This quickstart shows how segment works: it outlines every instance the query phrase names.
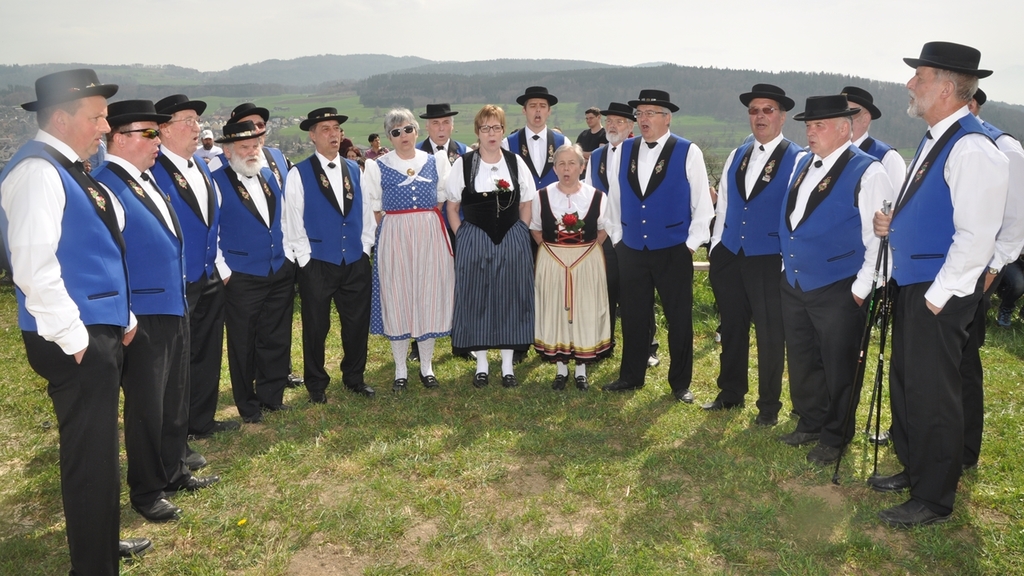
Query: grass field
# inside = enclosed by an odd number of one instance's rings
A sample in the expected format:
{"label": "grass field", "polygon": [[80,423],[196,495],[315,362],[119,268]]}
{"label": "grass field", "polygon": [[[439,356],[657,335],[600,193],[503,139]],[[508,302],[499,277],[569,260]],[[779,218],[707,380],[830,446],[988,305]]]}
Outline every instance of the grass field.
{"label": "grass field", "polygon": [[[671,401],[666,380],[668,361],[649,371],[646,388],[634,394],[555,392],[548,386],[554,370],[532,356],[516,369],[523,386],[509,391],[493,384],[479,391],[471,386],[473,365],[449,356],[447,341],[440,342],[436,371],[442,387],[430,392],[415,384],[400,398],[388,392],[393,372],[387,342],[372,337],[367,379],[379,392],[369,401],[338,390],[339,341],[335,334],[327,344],[332,383],[328,406],[311,406],[300,389],[285,393],[293,411],[269,415],[267,422],[193,444],[211,461],[205,472],[220,474],[223,482],[205,491],[174,498],[186,515],[176,524],[149,524],[131,510],[122,484],[122,535],[151,537],[156,548],[143,559],[123,566],[124,575],[338,575],[559,574],[592,575],[747,574],[996,575],[1024,573],[1021,383],[1024,331],[1018,319],[1010,330],[991,325],[983,356],[987,369],[987,415],[985,445],[979,468],[963,477],[952,522],[923,529],[896,532],[881,525],[874,514],[903,498],[873,493],[863,482],[872,471],[871,450],[859,435],[841,469],[842,486],[830,484],[832,472],[807,464],[804,449],[789,448],[776,439],[796,425],[786,418],[774,429],[755,428],[753,398],[744,410],[713,414]],[[0,573],[21,576],[66,573],[68,564],[59,489],[57,433],[45,385],[26,365],[10,287],[0,289],[0,489]],[[705,274],[696,274],[694,390],[699,402],[714,399],[718,358],[713,305]],[[237,418],[224,367],[219,419]],[[590,373],[595,384],[613,380],[619,353]],[[880,472],[894,473],[899,467],[890,448],[881,449]],[[300,366],[299,319],[296,315],[293,359]]]}

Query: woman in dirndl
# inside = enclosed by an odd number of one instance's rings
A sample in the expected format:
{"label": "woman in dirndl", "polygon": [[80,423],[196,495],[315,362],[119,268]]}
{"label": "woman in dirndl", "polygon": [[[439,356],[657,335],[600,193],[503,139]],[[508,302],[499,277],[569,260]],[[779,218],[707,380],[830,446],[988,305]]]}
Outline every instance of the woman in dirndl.
{"label": "woman in dirndl", "polygon": [[447,184],[449,221],[456,238],[456,286],[452,338],[453,347],[476,351],[477,368],[472,384],[478,388],[488,385],[488,368],[487,349],[500,349],[502,385],[507,388],[519,386],[513,371],[513,352],[528,350],[534,339],[533,254],[528,226],[531,216],[531,202],[536,193],[531,173],[521,157],[501,148],[505,130],[505,115],[503,109],[487,104],[474,117],[474,126],[480,149],[468,152],[452,165]]}
{"label": "woman in dirndl", "polygon": [[408,109],[393,109],[385,116],[384,128],[393,146],[392,151],[366,163],[362,181],[363,190],[378,222],[372,286],[371,333],[384,335],[390,340],[395,366],[394,392],[403,392],[408,384],[407,356],[410,338],[417,341],[420,353],[420,382],[427,388],[438,387],[438,381],[433,373],[432,360],[435,339],[450,333],[453,310],[454,276],[454,259],[446,227],[440,211],[445,198],[444,184],[449,168],[448,161],[417,149],[418,122]]}
{"label": "woman in dirndl", "polygon": [[586,366],[611,355],[612,347],[604,254],[601,246],[606,236],[604,215],[605,195],[578,179],[584,167],[583,152],[579,145],[567,143],[555,150],[553,168],[559,178],[558,182],[539,191],[533,202],[531,225],[531,234],[539,246],[536,262],[535,282],[536,310],[535,348],[542,358],[557,365],[552,389],[564,390],[569,379],[568,362],[575,361],[574,383],[581,392],[589,389]]}

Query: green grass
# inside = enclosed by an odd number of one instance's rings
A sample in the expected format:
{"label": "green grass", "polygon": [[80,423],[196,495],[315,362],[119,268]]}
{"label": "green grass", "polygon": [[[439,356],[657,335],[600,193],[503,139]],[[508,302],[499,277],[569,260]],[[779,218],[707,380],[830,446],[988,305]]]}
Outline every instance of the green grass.
{"label": "green grass", "polygon": [[[328,345],[331,383],[328,406],[311,406],[300,389],[285,393],[294,410],[270,415],[264,423],[193,444],[211,461],[205,472],[220,474],[223,482],[201,493],[176,496],[185,518],[175,524],[151,525],[131,511],[122,485],[122,535],[151,537],[156,548],[141,561],[124,565],[123,574],[266,575],[576,574],[581,575],[738,574],[1018,574],[1024,572],[1022,405],[1021,382],[1024,330],[1018,320],[1010,330],[990,325],[988,344],[983,350],[987,379],[986,439],[979,469],[963,476],[952,522],[923,529],[898,532],[881,526],[875,512],[902,501],[900,496],[874,494],[862,481],[872,472],[871,449],[858,437],[842,467],[842,486],[831,485],[831,472],[806,464],[805,451],[780,444],[777,436],[794,428],[792,419],[769,431],[753,426],[756,407],[716,415],[671,400],[666,382],[667,362],[649,372],[646,388],[634,394],[555,392],[548,386],[554,370],[532,356],[516,370],[523,386],[508,391],[495,384],[497,358],[492,358],[492,386],[478,391],[471,386],[473,364],[450,357],[447,340],[439,343],[436,370],[442,387],[430,392],[415,384],[403,397],[391,396],[392,363],[387,342],[372,337],[367,380],[378,388],[378,398],[369,401],[338,390],[339,341],[333,334]],[[68,567],[57,467],[57,435],[45,385],[25,361],[11,288],[0,289],[0,438],[0,574],[64,574]],[[705,274],[696,274],[694,390],[700,403],[714,397],[718,358],[713,305]],[[237,418],[224,368],[219,418]],[[590,373],[596,385],[615,378],[619,354]],[[880,471],[890,474],[899,468],[890,448],[880,451]],[[296,315],[293,358],[300,367],[299,320]]]}

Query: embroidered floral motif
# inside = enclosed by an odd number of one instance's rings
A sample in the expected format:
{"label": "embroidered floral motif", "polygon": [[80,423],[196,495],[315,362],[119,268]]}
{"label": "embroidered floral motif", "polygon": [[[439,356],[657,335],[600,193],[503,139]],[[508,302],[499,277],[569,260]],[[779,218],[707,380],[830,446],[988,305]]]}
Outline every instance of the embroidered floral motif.
{"label": "embroidered floral motif", "polygon": [[241,184],[237,185],[237,189],[239,193],[245,201],[250,201],[251,199],[245,187]]}
{"label": "embroidered floral motif", "polygon": [[141,186],[133,179],[128,182],[130,188],[141,198],[145,198],[145,194]]}
{"label": "embroidered floral motif", "polygon": [[275,177],[279,183],[282,181],[281,175],[277,166],[275,164],[272,168],[272,171]]}
{"label": "embroidered floral motif", "polygon": [[452,144],[448,153],[448,159],[450,164],[454,163],[455,160],[459,158],[459,154],[455,148],[454,144]]}
{"label": "embroidered floral motif", "polygon": [[546,163],[553,163],[554,149],[554,148],[553,144],[549,143],[548,147]]}
{"label": "embroidered floral motif", "polygon": [[106,208],[106,202],[105,198],[101,195],[93,188],[89,187],[87,190],[89,194],[93,199],[97,206],[101,210],[105,212]]}
{"label": "embroidered floral motif", "polygon": [[189,188],[186,180],[183,175],[179,173],[175,173],[174,176],[176,183],[180,189],[184,190]]}
{"label": "embroidered floral motif", "polygon": [[770,182],[772,178],[771,175],[774,169],[775,165],[775,160],[771,160],[764,168],[764,175],[761,180],[765,182]]}
{"label": "embroidered floral motif", "polygon": [[525,159],[525,157],[529,157],[529,152],[528,147],[524,142],[521,146],[521,154]]}
{"label": "embroidered floral motif", "polygon": [[927,171],[929,162],[924,162],[915,175],[914,182],[919,182]]}
{"label": "embroidered floral motif", "polygon": [[267,183],[262,181],[261,180],[262,187],[265,195],[269,198],[273,195]]}
{"label": "embroidered floral motif", "polygon": [[329,190],[330,186],[329,181],[325,174],[321,174],[320,177],[320,183],[323,189],[325,190]]}
{"label": "embroidered floral motif", "polygon": [[742,160],[741,164],[739,167],[739,171],[744,171],[746,168],[748,164],[749,157],[745,156]]}
{"label": "embroidered floral motif", "polygon": [[665,160],[661,158],[655,166],[654,171],[656,174],[660,174],[663,171],[665,167]]}
{"label": "embroidered floral motif", "polygon": [[637,170],[636,162],[635,160],[631,160],[630,169],[630,173],[632,174],[636,174]]}
{"label": "embroidered floral motif", "polygon": [[817,188],[818,192],[824,192],[828,187],[832,177],[828,176],[822,180],[819,184]]}

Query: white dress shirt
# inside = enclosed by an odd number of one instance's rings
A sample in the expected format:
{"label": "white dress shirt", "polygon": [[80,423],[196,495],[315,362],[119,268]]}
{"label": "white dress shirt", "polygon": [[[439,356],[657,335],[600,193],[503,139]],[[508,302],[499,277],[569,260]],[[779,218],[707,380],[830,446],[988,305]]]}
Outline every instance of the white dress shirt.
{"label": "white dress shirt", "polygon": [[[906,177],[907,163],[895,149],[890,149],[880,160],[889,177],[895,192],[900,190]],[[861,137],[853,141],[853,144],[858,147],[870,136],[866,131]]]}
{"label": "white dress shirt", "polygon": [[415,175],[409,177],[401,185],[412,185],[416,182],[424,182],[428,181],[419,174],[428,162],[434,162],[438,178],[436,185],[436,205],[442,204],[446,198],[446,192],[445,183],[451,167],[447,160],[447,156],[443,154],[431,155],[419,149],[414,149],[414,158],[407,160],[400,158],[397,153],[393,151],[376,159],[367,161],[362,175],[361,182],[365,201],[373,212],[382,212],[382,198],[381,171],[378,163],[386,165],[396,171],[405,174],[409,170],[413,171]]}
{"label": "white dress shirt", "polygon": [[[511,176],[503,157],[496,164],[489,164],[480,157],[479,169],[474,181],[475,187],[478,193],[496,190],[495,182],[500,179],[511,181]],[[463,187],[465,187],[463,171],[463,155],[452,165],[446,185],[447,196],[448,200],[454,203],[461,203]],[[518,177],[520,192],[520,204],[531,202],[536,195],[536,190],[532,175],[522,157],[516,154]]]}
{"label": "white dress shirt", "polygon": [[[580,188],[577,192],[568,195],[561,191],[560,183],[556,183],[547,187],[549,206],[556,221],[561,219],[563,215],[576,212],[581,220],[585,218],[588,212],[595,193],[601,194],[597,230],[606,230],[605,210],[607,203],[607,199],[591,185],[581,181]],[[532,199],[532,207],[530,229],[539,231],[543,230],[541,218],[542,211],[539,193]]]}
{"label": "white dress shirt", "polygon": [[[180,156],[161,145],[161,151],[183,175],[194,193],[205,223],[209,225],[210,217],[208,210],[209,193],[206,184],[207,178],[197,164],[198,160],[194,158],[187,159]],[[224,259],[219,243],[219,231],[215,259],[215,266],[222,280],[230,278],[231,270]],[[219,193],[215,200],[218,206],[222,203]],[[210,183],[216,193],[216,187],[211,178]],[[191,160],[193,166],[189,167],[187,163]],[[201,241],[205,243],[205,238]]]}
{"label": "white dress shirt", "polygon": [[[36,322],[38,334],[46,340],[56,343],[69,356],[87,349],[90,335],[80,317],[79,309],[68,293],[61,275],[61,264],[56,255],[62,231],[62,221],[66,204],[66,193],[58,171],[46,159],[28,157],[11,170],[0,188],[0,202],[9,222],[6,244],[11,256],[10,261],[14,283],[24,292],[26,309]],[[81,161],[79,157],[68,145],[43,130],[39,130],[34,139],[48,145],[72,162]],[[111,195],[110,201],[120,229],[124,226],[124,209],[115,196]],[[137,319],[130,312],[128,330],[134,329]]]}
{"label": "white dress shirt", "polygon": [[[170,208],[167,200],[156,189],[151,175],[148,170],[145,173],[148,180],[142,177],[143,172],[139,171],[137,167],[126,160],[118,156],[108,152],[105,157],[106,161],[116,164],[122,168],[133,178],[138,182],[146,194],[157,207],[166,226],[169,231],[176,236],[174,225],[170,213]],[[111,194],[110,189],[105,186]]]}
{"label": "white dress shirt", "polygon": [[[694,251],[710,239],[710,222],[714,216],[715,210],[710,195],[710,187],[702,151],[696,143],[692,143],[686,156],[685,171],[690,187],[691,222],[686,243],[690,250]],[[650,179],[657,161],[671,133],[667,132],[656,140],[655,148],[650,148],[642,137],[638,137],[635,144],[639,149],[637,164],[637,173],[642,192],[646,192]]]}
{"label": "white dress shirt", "polygon": [[[744,184],[747,200],[761,175],[762,171],[770,158],[785,137],[780,133],[777,137],[767,143],[760,143],[755,140],[750,159],[747,166]],[[714,208],[716,217],[710,243],[709,252],[720,242],[724,229],[728,207],[729,190],[728,185],[728,173],[733,162],[738,149],[733,149],[725,161],[721,178],[719,182],[718,201]]]}
{"label": "white dress shirt", "polygon": [[[995,147],[987,136],[980,134],[967,134],[954,144],[945,163],[943,174],[949,186],[953,209],[953,223],[955,230],[952,244],[934,281],[925,294],[926,300],[941,309],[952,296],[964,297],[973,293],[978,281],[995,252],[995,236],[1001,224],[1006,203],[1009,173],[1009,162],[1005,154]],[[908,174],[914,174],[935,143],[950,126],[971,112],[966,105],[929,128],[932,138],[926,138],[920,152]]]}
{"label": "white dress shirt", "polygon": [[[863,261],[851,289],[852,293],[862,299],[866,299],[871,291],[880,240],[874,233],[873,218],[876,211],[880,210],[884,201],[894,201],[895,193],[888,175],[880,162],[872,162],[860,177],[860,189],[858,197],[858,208],[861,219],[861,234],[865,252]],[[811,195],[839,159],[852,146],[851,142],[846,146],[842,146],[823,159],[815,155],[797,192],[797,197],[794,209],[790,216],[790,226],[796,228],[803,218]],[[814,162],[820,160],[823,164],[819,167],[815,167]],[[845,191],[832,190],[831,194],[841,194]]]}
{"label": "white dress shirt", "polygon": [[1024,151],[1019,141],[1005,133],[996,140],[996,145],[1007,157],[1009,164],[1009,173],[1008,190],[1002,223],[996,238],[995,251],[989,266],[1000,270],[1018,258],[1024,246]]}
{"label": "white dress shirt", "polygon": [[[540,132],[534,132],[528,126],[524,128],[524,135],[532,163],[538,175],[541,174],[547,161],[547,126],[545,125]],[[502,142],[502,148],[510,151],[507,137]],[[519,155],[519,150],[510,150]],[[532,136],[539,136],[535,140]]]}
{"label": "white dress shirt", "polygon": [[[620,190],[618,179],[622,153],[622,143],[615,145],[609,143],[604,149],[604,153],[607,157],[606,164],[606,175],[609,184],[607,192],[607,197],[604,203],[604,227],[613,245],[621,241],[622,237]],[[591,181],[591,170],[589,166],[585,171],[585,183],[591,186],[595,186],[602,183]]]}
{"label": "white dress shirt", "polygon": [[[284,241],[286,252],[292,254],[299,266],[304,267],[311,259],[311,249],[304,223],[304,189],[301,175],[296,165],[292,167],[286,180],[285,196],[287,200],[282,225],[284,232]],[[340,208],[344,210],[345,203],[343,197],[344,185],[341,164],[344,160],[337,153],[334,159],[328,159],[317,151],[315,161],[319,161],[330,183]],[[369,255],[375,242],[376,220],[367,200],[364,188],[362,188],[363,198],[361,243],[364,254]],[[320,194],[319,189],[310,192]],[[336,164],[334,168],[329,167],[330,163]]]}

